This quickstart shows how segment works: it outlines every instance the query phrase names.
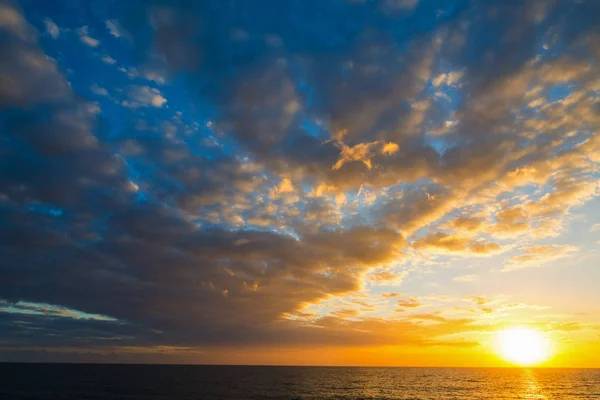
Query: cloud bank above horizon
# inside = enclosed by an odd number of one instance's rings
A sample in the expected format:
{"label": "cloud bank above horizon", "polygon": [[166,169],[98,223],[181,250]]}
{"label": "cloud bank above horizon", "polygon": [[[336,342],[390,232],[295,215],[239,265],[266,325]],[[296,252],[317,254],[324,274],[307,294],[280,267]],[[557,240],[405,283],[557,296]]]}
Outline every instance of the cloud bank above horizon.
{"label": "cloud bank above horizon", "polygon": [[0,346],[6,359],[76,359],[150,359],[201,360],[205,349],[406,346],[459,349],[481,346],[489,332],[512,322],[526,323],[553,333],[559,342],[600,344],[598,306],[600,218],[600,4],[596,1],[436,1],[432,0],[228,1],[82,1],[0,0]]}

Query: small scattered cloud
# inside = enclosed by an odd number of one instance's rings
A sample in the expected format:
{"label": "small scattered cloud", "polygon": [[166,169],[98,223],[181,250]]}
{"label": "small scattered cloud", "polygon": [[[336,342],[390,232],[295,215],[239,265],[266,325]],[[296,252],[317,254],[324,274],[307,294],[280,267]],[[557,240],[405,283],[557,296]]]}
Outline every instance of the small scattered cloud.
{"label": "small scattered cloud", "polygon": [[106,20],[105,24],[111,35],[119,39],[122,35],[123,37],[122,29],[120,26],[119,22],[115,20]]}
{"label": "small scattered cloud", "polygon": [[58,27],[51,19],[47,18],[45,19],[44,20],[44,24],[46,28],[46,31],[52,38],[56,39],[60,36],[60,31]]}
{"label": "small scattered cloud", "polygon": [[480,305],[484,305],[489,303],[493,300],[490,298],[485,296],[481,296],[473,295],[471,296],[466,296],[465,299],[471,301],[476,304],[482,306]]}
{"label": "small scattered cloud", "polygon": [[116,59],[115,59],[108,55],[103,55],[105,56],[102,56],[101,60],[106,63],[109,64],[113,65],[117,63]]}
{"label": "small scattered cloud", "polygon": [[423,306],[423,304],[421,303],[417,297],[413,296],[401,299],[396,302],[396,306],[399,308],[394,311],[398,312],[402,312],[406,311],[407,308],[410,309],[418,308]]}
{"label": "small scattered cloud", "polygon": [[393,142],[388,142],[383,145],[382,152],[385,155],[392,155],[398,151],[399,149],[399,145]]}
{"label": "small scattered cloud", "polygon": [[155,71],[146,71],[143,73],[143,77],[148,80],[151,81],[155,82],[157,84],[161,85],[165,83],[165,79],[164,75]]}
{"label": "small scattered cloud", "polygon": [[373,149],[379,142],[372,142],[370,143],[363,143],[352,146],[348,146],[342,143],[340,143],[341,148],[340,157],[332,167],[332,170],[338,170],[343,167],[346,163],[355,162],[359,162],[365,165],[369,169],[373,168],[371,160],[375,154]]}
{"label": "small scattered cloud", "polygon": [[403,295],[402,293],[394,292],[389,292],[385,293],[381,293],[380,297],[381,296],[383,298],[392,298],[399,297]]}
{"label": "small scattered cloud", "polygon": [[439,74],[436,78],[432,80],[432,85],[436,87],[445,85],[449,86],[453,86],[457,85],[460,80],[462,79],[463,75],[463,71],[456,71],[452,72]]}
{"label": "small scattered cloud", "polygon": [[99,96],[108,96],[108,91],[104,88],[99,86],[99,85],[95,83],[90,86],[90,91],[95,94]]}
{"label": "small scattered cloud", "polygon": [[128,92],[129,99],[122,102],[123,105],[130,108],[147,107],[152,107],[161,108],[167,102],[166,98],[162,96],[160,90],[146,86],[137,86],[131,85]]}
{"label": "small scattered cloud", "polygon": [[87,26],[83,26],[77,30],[79,31],[78,32],[81,43],[82,42],[88,46],[94,48],[99,46],[100,42],[100,41],[90,36],[89,35]]}
{"label": "small scattered cloud", "polygon": [[368,279],[373,282],[382,283],[388,283],[399,284],[403,281],[406,276],[406,272],[394,272],[386,270],[375,272],[368,275]]}
{"label": "small scattered cloud", "polygon": [[270,192],[269,197],[272,199],[276,199],[280,197],[285,194],[293,193],[295,189],[291,181],[288,177],[284,177]]}

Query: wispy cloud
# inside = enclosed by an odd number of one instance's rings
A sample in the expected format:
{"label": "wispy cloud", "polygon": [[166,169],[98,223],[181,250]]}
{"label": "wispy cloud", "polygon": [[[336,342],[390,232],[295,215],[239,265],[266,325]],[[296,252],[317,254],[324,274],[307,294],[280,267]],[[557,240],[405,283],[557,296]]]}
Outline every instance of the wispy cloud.
{"label": "wispy cloud", "polygon": [[537,245],[522,248],[522,254],[510,258],[502,270],[502,271],[506,272],[526,268],[539,267],[547,262],[568,256],[571,253],[578,251],[578,247],[570,245]]}
{"label": "wispy cloud", "polygon": [[150,86],[137,86],[131,85],[127,94],[129,98],[122,103],[124,106],[132,108],[143,107],[153,107],[160,108],[167,103],[167,99],[162,95],[159,89],[148,87]]}
{"label": "wispy cloud", "polygon": [[104,88],[99,86],[99,85],[95,83],[90,86],[90,91],[95,94],[99,96],[106,96],[108,95],[108,91]]}
{"label": "wispy cloud", "polygon": [[51,19],[47,18],[45,19],[44,20],[44,24],[46,28],[47,33],[53,38],[56,39],[60,36],[60,31],[58,27]]}
{"label": "wispy cloud", "polygon": [[81,41],[82,42],[88,46],[94,48],[99,46],[100,42],[100,41],[88,35],[88,27],[86,26],[82,26],[82,27],[78,29],[78,34]]}
{"label": "wispy cloud", "polygon": [[121,31],[122,29],[119,24],[118,21],[112,20],[107,20],[105,23],[106,27],[109,31],[111,35],[117,38],[121,37],[123,35]]}
{"label": "wispy cloud", "polygon": [[102,61],[108,64],[116,64],[116,60],[108,55],[105,55],[101,57]]}

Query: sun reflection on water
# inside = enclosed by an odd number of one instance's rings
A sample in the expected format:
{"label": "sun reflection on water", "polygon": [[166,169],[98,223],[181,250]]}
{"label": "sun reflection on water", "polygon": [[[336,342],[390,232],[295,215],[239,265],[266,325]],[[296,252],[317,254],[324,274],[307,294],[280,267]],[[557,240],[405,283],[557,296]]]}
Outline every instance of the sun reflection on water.
{"label": "sun reflection on water", "polygon": [[540,399],[544,400],[548,398],[543,394],[538,380],[534,371],[530,369],[523,369],[523,388],[521,398],[526,399]]}

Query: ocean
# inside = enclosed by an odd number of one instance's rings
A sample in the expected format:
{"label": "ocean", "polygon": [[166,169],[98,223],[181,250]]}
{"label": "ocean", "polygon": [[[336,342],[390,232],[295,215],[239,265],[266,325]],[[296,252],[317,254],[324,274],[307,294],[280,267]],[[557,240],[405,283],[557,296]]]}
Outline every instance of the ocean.
{"label": "ocean", "polygon": [[238,366],[144,365],[70,364],[20,364],[0,363],[0,400],[36,399],[102,400],[109,399],[130,400],[153,399],[161,400],[212,399],[298,399],[404,399],[408,400],[535,399],[600,399],[600,369],[552,369],[384,368],[340,367],[272,367]]}

